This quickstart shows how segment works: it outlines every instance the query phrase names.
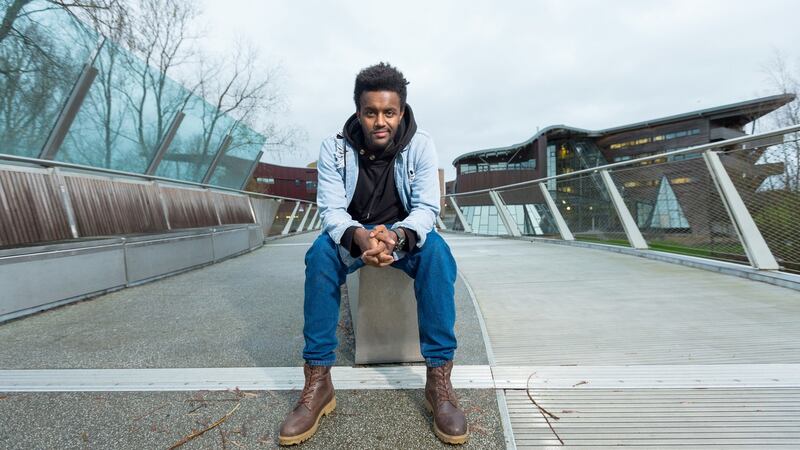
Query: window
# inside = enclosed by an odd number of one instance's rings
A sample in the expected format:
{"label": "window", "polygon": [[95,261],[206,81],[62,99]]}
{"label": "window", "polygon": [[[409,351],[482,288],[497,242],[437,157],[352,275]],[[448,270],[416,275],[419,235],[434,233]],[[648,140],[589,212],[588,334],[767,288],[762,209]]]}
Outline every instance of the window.
{"label": "window", "polygon": [[652,142],[657,142],[694,135],[700,135],[700,129],[698,128],[688,130],[684,130],[648,137],[639,138],[634,140],[624,142],[614,143],[608,147],[612,150],[616,150],[625,148],[631,146],[643,145]]}
{"label": "window", "polygon": [[302,185],[302,181],[298,179],[295,179],[294,182],[294,186],[298,187]]}
{"label": "window", "polygon": [[256,178],[256,180],[258,183],[269,184],[275,184],[275,179],[270,177],[258,177],[260,178]]}
{"label": "window", "polygon": [[316,190],[317,186],[317,182],[311,180],[307,180],[309,181],[306,181],[306,191],[311,192]]}

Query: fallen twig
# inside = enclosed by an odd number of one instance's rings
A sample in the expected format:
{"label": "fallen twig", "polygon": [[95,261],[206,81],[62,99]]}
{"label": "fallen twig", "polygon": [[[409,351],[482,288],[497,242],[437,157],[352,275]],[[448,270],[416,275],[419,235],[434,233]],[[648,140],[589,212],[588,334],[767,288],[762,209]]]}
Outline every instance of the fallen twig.
{"label": "fallen twig", "polygon": [[134,421],[135,422],[140,420],[165,407],[169,405],[169,402],[165,402],[155,408],[150,410],[144,414],[137,417],[133,419]]}
{"label": "fallen twig", "polygon": [[542,407],[536,402],[531,394],[529,385],[530,379],[535,375],[534,371],[528,378],[526,382],[526,394],[533,404],[537,407],[539,411],[542,415],[550,429],[562,445],[564,445],[564,441],[560,437],[553,427],[548,418],[549,416],[556,420],[560,420],[559,417],[551,413]]}
{"label": "fallen twig", "polygon": [[199,431],[195,431],[174,444],[168,450],[173,450],[179,447],[212,429],[218,426],[224,422],[240,407],[241,403],[237,403],[236,405],[221,418],[208,427],[204,429]]}

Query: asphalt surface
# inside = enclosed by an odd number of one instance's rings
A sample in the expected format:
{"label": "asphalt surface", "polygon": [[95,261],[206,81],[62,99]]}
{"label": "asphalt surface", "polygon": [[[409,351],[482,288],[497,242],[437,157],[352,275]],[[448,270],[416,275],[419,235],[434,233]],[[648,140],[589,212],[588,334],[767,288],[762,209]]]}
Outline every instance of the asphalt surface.
{"label": "asphalt surface", "polygon": [[[278,448],[278,430],[285,414],[293,408],[299,393],[291,391],[227,392],[198,392],[92,393],[0,393],[0,449],[167,449],[195,431],[203,430],[233,411],[224,422],[182,445],[181,449],[249,449]],[[317,434],[296,448],[304,450],[329,449],[420,449],[455,448],[439,442],[432,431],[431,419],[424,407],[423,390],[364,391],[337,391],[337,410],[322,419]],[[459,449],[499,449],[505,447],[494,390],[457,390],[459,399],[468,416],[471,429],[470,441]]]}
{"label": "asphalt surface", "polygon": [[[217,264],[40,313],[0,325],[0,369],[96,368],[273,367],[302,365],[304,253],[317,234],[308,234],[270,241],[258,250]],[[456,364],[488,364],[476,311],[463,284],[459,279],[456,289],[457,320],[456,329],[459,346],[455,359]],[[354,365],[353,335],[347,299],[343,296],[338,333],[337,365]]]}

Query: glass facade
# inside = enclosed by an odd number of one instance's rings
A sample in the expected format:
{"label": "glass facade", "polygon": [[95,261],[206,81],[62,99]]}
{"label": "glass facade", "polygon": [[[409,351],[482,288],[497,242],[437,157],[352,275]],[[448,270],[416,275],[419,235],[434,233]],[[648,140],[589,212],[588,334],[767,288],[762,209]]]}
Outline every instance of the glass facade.
{"label": "glass facade", "polygon": [[[13,24],[14,32],[7,32],[0,41],[0,153],[29,157],[38,157],[74,84],[95,47],[98,36],[72,16],[44,1],[33,1],[23,7]],[[10,0],[0,1],[3,12],[10,6]]]}
{"label": "glass facade", "polygon": [[[58,149],[48,145],[50,157],[58,161],[144,174],[155,158],[157,150],[166,142],[169,130],[179,113],[185,114],[154,175],[168,178],[196,182],[208,179],[209,184],[237,189],[242,186],[266,141],[265,137],[212,105],[163,73],[149,66],[127,49],[92,30],[68,12],[44,0],[34,0],[24,6],[16,17],[9,17],[14,32],[0,33],[0,153],[39,158],[50,135],[56,130],[65,136]],[[95,69],[96,74],[82,102],[70,99],[86,64]],[[221,148],[223,151],[212,173],[208,171]],[[62,115],[67,119],[61,130],[54,128]],[[4,10],[9,10],[10,0],[0,0]],[[66,113],[68,106],[77,111],[73,118]]]}

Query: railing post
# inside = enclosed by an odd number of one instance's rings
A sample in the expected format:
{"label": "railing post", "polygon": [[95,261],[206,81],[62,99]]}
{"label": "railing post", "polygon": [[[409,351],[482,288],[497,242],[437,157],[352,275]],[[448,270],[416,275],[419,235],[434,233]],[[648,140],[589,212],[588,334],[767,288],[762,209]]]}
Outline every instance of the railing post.
{"label": "railing post", "polygon": [[315,210],[315,213],[310,222],[306,230],[306,231],[310,231],[313,230],[317,222],[319,215],[319,210],[318,205]]}
{"label": "railing post", "polygon": [[286,235],[289,234],[291,227],[295,217],[295,215],[300,205],[300,201],[297,201],[289,219],[281,233],[282,235]]}
{"label": "railing post", "polygon": [[309,203],[304,214],[302,219],[297,229],[297,233],[304,231],[303,229],[307,221],[307,220],[312,208],[312,204],[310,203]]}
{"label": "railing post", "polygon": [[66,214],[72,238],[76,239],[80,237],[75,214],[66,184],[64,178],[58,168],[51,168],[50,171],[52,180],[56,185],[58,189],[60,198]]}
{"label": "railing post", "polygon": [[574,241],[575,239],[562,215],[558,209],[556,204],[549,192],[548,188],[545,184],[540,182],[538,184],[548,207],[550,210],[562,240],[569,241]]}
{"label": "railing post", "polygon": [[168,207],[166,203],[164,193],[162,189],[160,184],[156,181],[154,181],[154,186],[157,192],[159,200],[165,220],[167,228],[167,230],[172,230],[171,224],[170,220]]}
{"label": "railing post", "polygon": [[462,225],[464,232],[468,233],[472,233],[471,225],[467,222],[454,197],[450,196],[448,198],[455,212],[458,219]]}
{"label": "railing post", "polygon": [[748,210],[722,163],[717,153],[706,149],[703,156],[713,180],[751,264],[755,268],[761,270],[780,270],[779,266]]}
{"label": "railing post", "polygon": [[632,247],[638,249],[648,249],[648,246],[630,212],[625,204],[610,175],[607,170],[603,169],[600,174],[604,184],[627,236],[629,242]]}
{"label": "railing post", "polygon": [[214,157],[205,174],[200,184],[208,184],[219,162],[224,155],[233,139],[231,135],[227,133],[223,138],[216,152]]}
{"label": "railing post", "polygon": [[173,140],[182,121],[185,115],[181,110],[175,116],[166,133],[162,140],[159,144],[145,172],[146,175],[155,175],[156,171]]}
{"label": "railing post", "polygon": [[436,218],[436,223],[440,230],[445,230],[447,229],[444,223],[439,215],[437,213]]}
{"label": "railing post", "polygon": [[257,167],[260,160],[264,153],[263,151],[260,151],[251,165],[246,176],[243,181],[241,185],[240,190],[244,190],[248,182],[253,175]]}
{"label": "railing post", "polygon": [[74,121],[98,73],[98,70],[92,66],[93,57],[91,61],[85,64],[79,77],[73,87],[66,102],[57,119],[49,135],[47,140],[40,153],[39,159],[54,160],[56,154],[60,148],[70,127]]}
{"label": "railing post", "polygon": [[490,189],[489,194],[491,199],[498,212],[498,214],[505,226],[505,227],[509,234],[515,237],[520,237],[521,233],[517,224],[513,217],[512,217],[505,204],[502,200],[497,192]]}

